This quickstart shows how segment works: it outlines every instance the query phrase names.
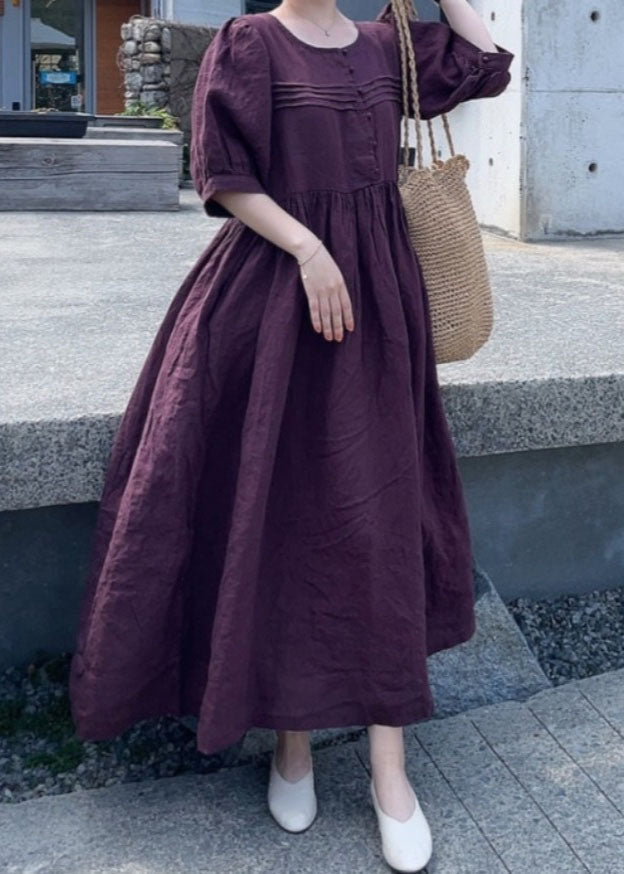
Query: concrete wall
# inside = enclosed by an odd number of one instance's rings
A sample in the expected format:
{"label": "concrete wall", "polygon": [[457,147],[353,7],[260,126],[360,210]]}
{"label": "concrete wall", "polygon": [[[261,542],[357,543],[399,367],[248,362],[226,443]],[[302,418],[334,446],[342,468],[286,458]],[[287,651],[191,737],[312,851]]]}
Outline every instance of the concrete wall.
{"label": "concrete wall", "polygon": [[526,91],[524,105],[523,177],[524,205],[521,219],[523,233],[532,237],[569,236],[613,231],[624,232],[624,165],[622,161],[622,137],[624,133],[624,67],[622,51],[622,37],[624,30],[624,4],[620,0],[531,0],[525,3],[523,68],[526,72]]}
{"label": "concrete wall", "polygon": [[543,598],[621,586],[624,563],[624,480],[620,472],[624,469],[624,443],[604,443],[587,446],[577,446],[459,458],[460,471],[465,489],[477,560],[489,575],[505,602],[518,597]]}

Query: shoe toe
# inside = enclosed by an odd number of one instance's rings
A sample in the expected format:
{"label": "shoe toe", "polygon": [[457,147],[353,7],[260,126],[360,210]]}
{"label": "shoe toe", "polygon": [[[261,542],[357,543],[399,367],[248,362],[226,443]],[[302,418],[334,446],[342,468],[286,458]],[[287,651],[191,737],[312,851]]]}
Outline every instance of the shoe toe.
{"label": "shoe toe", "polygon": [[432,852],[432,835],[427,821],[414,792],[415,806],[413,814],[408,820],[401,821],[387,815],[380,809],[371,780],[371,794],[373,801],[373,806],[377,814],[381,837],[383,855],[388,864],[397,871],[406,874],[415,874],[423,869],[430,860]]}
{"label": "shoe toe", "polygon": [[307,811],[301,810],[297,811],[291,810],[289,811],[282,811],[279,815],[279,819],[280,825],[287,830],[293,832],[298,832],[306,830],[313,822],[317,811]]}

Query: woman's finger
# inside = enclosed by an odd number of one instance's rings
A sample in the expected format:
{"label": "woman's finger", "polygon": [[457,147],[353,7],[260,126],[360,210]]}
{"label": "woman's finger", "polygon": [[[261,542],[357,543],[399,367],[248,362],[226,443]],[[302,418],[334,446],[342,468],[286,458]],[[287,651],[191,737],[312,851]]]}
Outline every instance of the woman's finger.
{"label": "woman's finger", "polygon": [[313,327],[317,332],[321,332],[322,328],[320,313],[319,302],[317,297],[313,295],[308,295],[308,302],[311,320]]}
{"label": "woman's finger", "polygon": [[333,333],[335,339],[340,342],[343,338],[342,308],[340,299],[338,295],[335,295],[330,301],[332,319]]}
{"label": "woman's finger", "polygon": [[331,310],[327,298],[321,298],[320,303],[320,309],[323,331],[326,340],[331,340],[332,338]]}
{"label": "woman's finger", "polygon": [[351,300],[346,288],[342,288],[340,294],[340,299],[342,310],[345,326],[348,330],[354,331],[354,318]]}

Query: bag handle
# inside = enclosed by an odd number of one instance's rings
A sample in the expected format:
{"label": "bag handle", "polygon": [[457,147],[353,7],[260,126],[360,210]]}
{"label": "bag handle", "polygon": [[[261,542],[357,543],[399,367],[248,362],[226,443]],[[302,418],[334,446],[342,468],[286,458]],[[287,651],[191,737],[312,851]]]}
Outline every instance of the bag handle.
{"label": "bag handle", "polygon": [[[412,0],[391,0],[390,6],[398,38],[401,63],[402,95],[403,105],[403,164],[409,168],[409,109],[408,105],[409,97],[409,83],[413,99],[413,114],[416,131],[418,168],[423,170],[422,138],[420,105],[417,82],[417,73],[413,45],[408,20],[417,20],[418,16]],[[432,164],[440,163],[436,155],[436,148],[432,120],[427,118],[430,148],[432,157]],[[449,146],[451,156],[455,155],[447,114],[443,113],[442,118],[444,128]],[[409,79],[407,70],[409,66]]]}

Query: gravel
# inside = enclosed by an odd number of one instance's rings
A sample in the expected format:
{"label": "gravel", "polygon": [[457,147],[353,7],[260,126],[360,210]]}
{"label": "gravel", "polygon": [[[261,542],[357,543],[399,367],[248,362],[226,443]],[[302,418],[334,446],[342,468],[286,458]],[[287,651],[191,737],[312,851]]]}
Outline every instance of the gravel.
{"label": "gravel", "polygon": [[518,598],[506,604],[545,673],[552,683],[556,685],[624,667],[624,586],[603,590],[597,590],[581,595],[566,595],[540,600]]}
{"label": "gravel", "polygon": [[70,711],[67,687],[71,655],[64,653],[55,657],[42,656],[22,669],[12,667],[0,675],[0,802],[18,802],[37,797],[105,786],[115,783],[164,777],[186,772],[207,773],[234,763],[240,743],[211,756],[204,755],[197,750],[192,717],[189,724],[172,716],[138,722],[127,731],[110,741],[84,742],[76,738]]}
{"label": "gravel", "polygon": [[[212,755],[204,755],[196,749],[195,717],[164,717],[140,721],[119,736],[109,741],[86,742],[76,738],[70,710],[68,684],[71,654],[64,653],[58,656],[40,655],[30,664],[22,668],[12,667],[0,674],[0,802],[15,803],[46,795],[60,794],[122,783],[152,779],[186,773],[210,773],[220,769],[268,759],[268,752],[242,751],[244,736],[231,746]],[[316,741],[315,748],[345,743],[359,736],[366,729],[356,730]]]}
{"label": "gravel", "polygon": [[[140,721],[111,741],[85,742],[76,739],[70,712],[67,685],[71,655],[64,653],[54,657],[42,653],[25,668],[10,668],[0,675],[0,802],[15,803],[41,796],[84,790],[124,782],[145,780],[190,772],[205,773],[253,760],[255,756],[239,757],[241,742],[214,755],[206,756],[197,751],[193,720],[185,721],[172,717]],[[587,593],[539,600],[519,598],[506,604],[552,685],[624,667],[624,587]],[[346,742],[344,737],[333,742]]]}

